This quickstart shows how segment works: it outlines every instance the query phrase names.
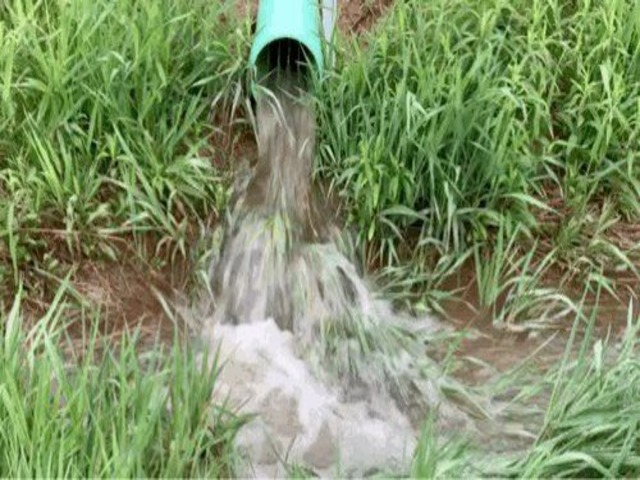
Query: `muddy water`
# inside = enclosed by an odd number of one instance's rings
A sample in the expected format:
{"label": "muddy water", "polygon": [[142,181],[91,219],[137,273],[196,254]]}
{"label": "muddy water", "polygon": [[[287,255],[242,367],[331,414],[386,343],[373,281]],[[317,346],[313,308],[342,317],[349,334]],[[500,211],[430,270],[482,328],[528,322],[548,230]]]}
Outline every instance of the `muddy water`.
{"label": "muddy water", "polygon": [[[545,329],[525,328],[518,321],[496,325],[493,320],[504,306],[504,301],[499,301],[493,306],[482,306],[479,296],[474,264],[470,262],[463,265],[458,272],[443,283],[440,288],[456,294],[442,303],[447,323],[457,331],[467,331],[475,334],[461,342],[456,353],[458,357],[479,360],[484,364],[490,365],[493,372],[506,372],[527,359],[530,367],[537,368],[541,373],[558,364],[564,353],[576,316],[575,312],[567,311],[566,316],[545,325]],[[584,316],[582,324],[578,326],[576,333],[579,345],[591,315],[595,315],[594,337],[618,339],[625,333],[630,307],[633,318],[637,317],[640,307],[637,296],[629,285],[621,284],[614,296],[604,290],[598,298],[593,292],[586,296],[583,290],[584,285],[572,284],[561,289],[557,286],[564,283],[557,272],[551,272],[548,278],[544,278],[544,286],[554,288],[574,301]],[[482,383],[489,374],[488,369],[471,365],[459,372],[466,383]]]}
{"label": "muddy water", "polygon": [[469,426],[468,417],[441,396],[440,383],[445,380],[425,353],[427,342],[441,326],[432,318],[411,319],[396,312],[361,274],[361,270],[350,255],[349,238],[332,223],[330,213],[311,185],[315,137],[314,112],[301,86],[299,77],[292,73],[278,77],[259,94],[256,117],[259,157],[254,168],[238,178],[224,230],[222,244],[212,265],[210,278],[214,312],[206,322],[205,336],[228,360],[218,383],[218,398],[227,398],[243,413],[258,413],[257,419],[241,431],[236,447],[244,455],[238,472],[244,475],[282,475],[287,464],[303,465],[322,475],[362,475],[374,472],[406,472],[415,446],[416,431],[427,412],[438,408],[441,429],[452,430]]}

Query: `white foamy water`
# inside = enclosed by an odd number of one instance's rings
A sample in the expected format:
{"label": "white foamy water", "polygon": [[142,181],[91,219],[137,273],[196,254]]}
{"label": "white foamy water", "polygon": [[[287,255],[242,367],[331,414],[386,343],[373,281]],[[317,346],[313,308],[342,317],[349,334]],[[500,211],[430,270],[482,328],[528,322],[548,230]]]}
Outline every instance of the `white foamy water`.
{"label": "white foamy water", "polygon": [[284,76],[271,85],[273,95],[263,94],[258,101],[257,116],[259,159],[246,181],[237,183],[228,218],[222,226],[225,238],[211,268],[213,312],[205,323],[204,338],[220,352],[225,363],[218,384],[216,402],[229,398],[231,407],[241,413],[257,413],[257,418],[241,430],[236,443],[243,460],[236,471],[241,476],[278,477],[286,474],[286,465],[304,466],[323,476],[361,476],[376,472],[407,473],[416,440],[415,426],[431,409],[438,408],[443,429],[467,424],[466,416],[445,401],[441,394],[438,367],[425,355],[426,343],[439,326],[432,318],[415,319],[397,313],[362,275],[345,247],[348,240],[329,220],[310,185],[315,139],[314,112],[297,89],[297,78]]}
{"label": "white foamy water", "polygon": [[214,329],[212,339],[220,348],[221,356],[230,360],[222,370],[218,383],[217,401],[227,399],[243,413],[258,413],[259,417],[241,431],[235,443],[242,458],[237,472],[238,476],[280,477],[285,475],[287,464],[303,465],[324,477],[347,476],[361,476],[379,471],[394,472],[406,472],[415,446],[415,435],[409,421],[397,408],[391,400],[380,395],[354,402],[341,401],[342,392],[317,380],[307,363],[295,353],[293,333],[281,331],[272,319],[261,322],[236,326],[220,325]]}

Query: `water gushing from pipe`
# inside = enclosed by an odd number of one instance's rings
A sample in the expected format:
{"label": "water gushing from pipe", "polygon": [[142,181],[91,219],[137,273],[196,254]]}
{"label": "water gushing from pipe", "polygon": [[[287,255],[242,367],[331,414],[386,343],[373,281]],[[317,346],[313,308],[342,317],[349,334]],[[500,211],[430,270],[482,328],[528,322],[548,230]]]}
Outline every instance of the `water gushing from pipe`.
{"label": "water gushing from pipe", "polygon": [[294,441],[293,459],[328,475],[340,458],[351,474],[361,475],[372,469],[405,470],[415,441],[410,419],[418,422],[428,410],[439,407],[444,424],[464,423],[467,418],[441,398],[438,384],[440,373],[425,353],[425,343],[438,326],[432,318],[412,319],[395,312],[391,306],[359,272],[346,246],[350,239],[331,221],[321,197],[313,190],[311,182],[315,141],[315,120],[310,96],[305,91],[300,69],[276,71],[258,95],[257,116],[258,160],[252,171],[238,181],[224,227],[223,245],[212,267],[210,280],[214,297],[214,314],[207,324],[209,337],[231,359],[220,378],[221,391],[246,409],[260,413],[260,421],[239,436],[239,445],[262,473],[276,474],[287,446]]}

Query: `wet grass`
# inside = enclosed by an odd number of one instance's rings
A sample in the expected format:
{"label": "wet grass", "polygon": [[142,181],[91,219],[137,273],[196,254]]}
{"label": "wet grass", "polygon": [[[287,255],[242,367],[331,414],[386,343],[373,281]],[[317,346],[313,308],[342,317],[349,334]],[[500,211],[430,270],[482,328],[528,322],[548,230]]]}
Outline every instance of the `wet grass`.
{"label": "wet grass", "polygon": [[[629,308],[626,334],[618,341],[594,335],[595,316],[588,319],[577,317],[563,359],[550,367],[545,375],[531,376],[517,375],[506,382],[519,392],[512,403],[534,408],[534,397],[544,391],[550,398],[541,411],[543,419],[531,445],[523,450],[498,454],[492,452],[491,442],[481,448],[463,438],[455,438],[443,444],[431,422],[426,423],[414,460],[413,475],[422,478],[480,477],[501,478],[636,478],[640,473],[640,451],[637,407],[640,395],[637,383],[640,366],[637,360],[639,319]],[[588,327],[579,341],[577,334],[586,319]]]}
{"label": "wet grass", "polygon": [[637,477],[640,473],[640,445],[638,441],[638,404],[640,393],[637,382],[640,366],[637,359],[638,345],[638,321],[630,311],[626,335],[619,346],[606,339],[593,338],[589,334],[581,344],[577,359],[566,358],[562,363],[546,380],[552,388],[551,400],[548,405],[543,427],[530,451],[507,467],[505,473],[513,477],[538,477],[608,478]]}
{"label": "wet grass", "polygon": [[[472,259],[480,304],[494,307],[493,323],[518,329],[571,321],[588,331],[577,358],[569,355],[542,378],[515,381],[520,390],[548,391],[552,396],[535,443],[519,457],[477,455],[472,446],[455,442],[443,446],[427,421],[413,466],[413,476],[612,477],[640,475],[637,319],[630,306],[625,339],[620,346],[597,338],[578,298],[565,286],[579,282],[582,292],[618,291],[620,277],[638,278],[640,170],[638,140],[640,132],[640,6],[635,1],[398,0],[373,32],[356,39],[339,39],[336,68],[318,88],[319,138],[318,174],[333,183],[366,261],[376,266],[391,295],[439,312],[450,293],[442,285]],[[131,339],[95,363],[92,349],[101,344],[97,334],[85,355],[69,360],[58,350],[72,290],[56,288],[80,259],[117,259],[118,244],[125,241],[140,249],[149,235],[171,254],[144,251],[150,262],[168,262],[191,255],[193,232],[224,208],[229,184],[226,173],[210,160],[220,153],[209,137],[221,126],[211,120],[211,105],[224,98],[238,105],[250,28],[229,14],[229,4],[200,0],[74,0],[67,2],[12,0],[0,4],[0,311],[0,476],[223,476],[232,471],[231,443],[238,421],[208,403],[216,372],[198,367],[192,354],[179,345],[141,360]],[[36,322],[23,303],[36,297],[47,305]],[[80,323],[97,324],[100,312],[84,311]]]}

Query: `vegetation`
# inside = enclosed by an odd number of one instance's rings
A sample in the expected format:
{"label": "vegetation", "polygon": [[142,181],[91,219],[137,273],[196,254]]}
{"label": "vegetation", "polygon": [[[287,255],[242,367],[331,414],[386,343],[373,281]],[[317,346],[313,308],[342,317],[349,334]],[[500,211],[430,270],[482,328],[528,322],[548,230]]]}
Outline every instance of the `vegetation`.
{"label": "vegetation", "polygon": [[[550,393],[543,425],[530,449],[517,459],[495,454],[489,463],[470,446],[453,441],[443,446],[427,421],[412,469],[415,476],[495,475],[502,476],[637,476],[640,472],[637,312],[629,306],[626,335],[620,347],[598,338],[594,330],[600,294],[637,290],[640,231],[636,226],[640,215],[640,3],[630,0],[587,1],[489,0],[396,0],[372,33],[337,41],[337,66],[317,87],[320,145],[317,174],[328,180],[344,202],[346,221],[353,226],[366,261],[375,267],[391,293],[416,305],[444,312],[448,281],[472,264],[480,307],[494,307],[494,323],[518,329],[552,323],[575,324],[565,358],[541,378],[516,378],[515,386]],[[231,440],[241,421],[209,402],[217,370],[199,366],[192,351],[177,343],[169,351],[137,355],[135,338],[123,341],[116,351],[103,343],[96,326],[105,312],[87,302],[69,283],[81,261],[125,262],[121,245],[132,243],[140,258],[157,269],[180,262],[206,264],[194,237],[226,206],[230,173],[212,160],[227,153],[214,139],[222,123],[211,116],[212,106],[229,106],[239,115],[251,21],[235,18],[230,3],[205,0],[11,0],[0,3],[0,461],[0,476],[221,476],[233,471]],[[60,351],[69,321],[95,327],[82,358]],[[532,402],[524,388],[517,402]]]}
{"label": "vegetation", "polygon": [[[640,393],[635,382],[640,371],[640,366],[637,360],[639,323],[629,308],[627,331],[619,345],[592,337],[595,317],[589,319],[585,337],[577,343],[576,336],[580,322],[576,322],[568,343],[564,358],[550,369],[549,373],[541,382],[521,377],[515,382],[532,388],[522,388],[519,401],[528,404],[541,389],[552,393],[545,409],[543,426],[530,450],[512,455],[499,455],[479,450],[457,440],[442,444],[438,442],[431,422],[427,423],[415,456],[412,475],[420,478],[485,476],[507,478],[620,478],[637,477],[640,472],[640,449],[638,443],[637,407]],[[576,357],[570,356],[574,346],[578,347]]]}
{"label": "vegetation", "polygon": [[553,312],[527,310],[548,303],[552,292],[540,288],[542,279],[551,269],[562,269],[563,282],[577,276],[580,281],[623,269],[637,277],[637,235],[624,226],[635,223],[639,216],[640,172],[638,160],[640,65],[638,5],[632,1],[578,2],[436,0],[435,2],[397,1],[365,50],[359,37],[345,43],[342,63],[329,78],[318,102],[323,135],[322,173],[331,179],[348,204],[349,216],[371,261],[393,267],[409,259],[409,278],[402,285],[414,283],[433,307],[443,278],[458,270],[463,259],[475,258],[479,297],[484,307],[526,282],[501,318],[539,321]]}
{"label": "vegetation", "polygon": [[141,357],[138,353],[136,336],[126,337],[116,352],[101,338],[97,328],[92,327],[83,355],[63,355],[58,346],[63,345],[64,303],[54,305],[47,316],[27,333],[21,326],[21,298],[19,294],[9,314],[4,319],[3,341],[0,350],[0,470],[5,476],[34,477],[117,477],[121,478],[142,477],[218,477],[230,475],[233,460],[232,439],[241,422],[222,407],[210,404],[218,370],[215,356],[209,363],[206,351],[198,361],[195,353],[176,344],[169,352],[153,351]]}
{"label": "vegetation", "polygon": [[531,451],[507,470],[514,476],[530,477],[636,477],[640,472],[640,446],[638,442],[638,402],[640,395],[636,382],[640,371],[637,355],[638,347],[638,322],[630,308],[626,335],[618,348],[606,341],[599,339],[594,343],[583,340],[577,360],[566,359],[548,379],[553,388],[543,427]]}
{"label": "vegetation", "polygon": [[152,232],[185,253],[189,221],[204,217],[224,204],[225,187],[211,162],[209,109],[215,96],[226,89],[243,62],[236,51],[242,39],[227,31],[222,16],[225,7],[205,1],[67,1],[16,0],[0,5],[0,68],[2,75],[0,159],[2,239],[0,279],[7,289],[12,283],[14,288],[37,271],[50,271],[57,260],[46,252],[60,243],[72,257],[113,253],[113,238],[129,233],[139,235]]}

